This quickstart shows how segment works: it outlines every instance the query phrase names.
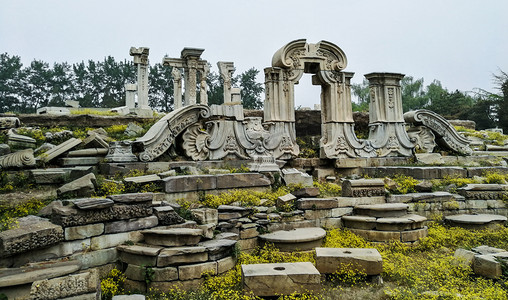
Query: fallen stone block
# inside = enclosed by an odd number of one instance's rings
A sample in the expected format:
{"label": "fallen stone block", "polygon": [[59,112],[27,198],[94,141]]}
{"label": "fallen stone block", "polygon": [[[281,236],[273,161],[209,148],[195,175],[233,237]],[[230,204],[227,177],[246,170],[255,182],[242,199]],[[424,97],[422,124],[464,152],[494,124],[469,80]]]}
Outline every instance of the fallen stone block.
{"label": "fallen stone block", "polygon": [[157,266],[160,267],[171,266],[175,266],[185,264],[190,264],[202,262],[206,262],[208,259],[208,253],[206,248],[202,246],[194,246],[192,247],[175,247],[163,249],[159,254],[157,260]]}
{"label": "fallen stone block", "polygon": [[197,264],[178,266],[179,275],[179,279],[184,280],[197,279],[202,277],[204,272],[211,275],[217,275],[217,264],[214,260],[214,262],[208,262]]}
{"label": "fallen stone block", "polygon": [[97,270],[91,270],[91,271],[59,278],[48,279],[34,282],[31,289],[30,296],[31,299],[46,299],[50,300],[57,299],[61,299],[71,297],[76,297],[81,295],[94,293],[98,299],[100,288],[100,282],[98,272]]}
{"label": "fallen stone block", "polygon": [[342,197],[364,197],[381,196],[385,195],[384,179],[360,179],[358,180],[345,180],[342,185]]}
{"label": "fallen stone block", "polygon": [[383,270],[382,258],[377,249],[367,248],[316,248],[316,268],[323,274],[332,274],[347,269],[359,272],[359,273],[369,275],[379,275]]}
{"label": "fallen stone block", "polygon": [[92,173],[88,174],[64,185],[57,189],[57,193],[60,197],[68,195],[77,196],[89,197],[95,192],[96,182],[96,176]]}

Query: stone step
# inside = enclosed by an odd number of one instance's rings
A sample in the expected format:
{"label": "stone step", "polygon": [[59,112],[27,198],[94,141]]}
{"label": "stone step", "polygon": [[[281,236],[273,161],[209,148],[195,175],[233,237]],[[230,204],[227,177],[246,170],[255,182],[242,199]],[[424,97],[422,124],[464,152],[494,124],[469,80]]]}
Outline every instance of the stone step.
{"label": "stone step", "polygon": [[31,283],[35,281],[59,277],[78,271],[81,267],[80,263],[76,261],[68,261],[66,262],[46,262],[38,264],[34,264],[28,267],[0,269],[0,288],[21,285]]}
{"label": "stone step", "polygon": [[418,229],[424,227],[424,223],[427,219],[424,217],[417,215],[407,214],[407,215],[399,217],[381,218],[377,218],[369,216],[342,216],[342,222],[346,228],[369,230],[388,231],[400,231]]}
{"label": "stone step", "polygon": [[299,250],[302,251],[311,250],[317,247],[321,246],[323,239],[326,235],[326,231],[324,229],[317,227],[310,227],[306,228],[299,228],[287,231],[277,231],[259,236],[260,240],[264,243],[271,243],[281,251],[290,252]]}
{"label": "stone step", "polygon": [[145,239],[145,243],[150,245],[171,246],[175,247],[178,246],[192,246],[198,244],[200,240],[203,233],[202,229],[180,228],[175,228],[171,229],[155,229],[145,230],[141,232]]}
{"label": "stone step", "polygon": [[411,242],[415,242],[421,238],[426,237],[428,233],[427,227],[413,230],[395,231],[383,231],[375,230],[353,229],[348,229],[353,233],[358,235],[370,241],[375,242],[388,242],[397,241],[405,243]]}
{"label": "stone step", "polygon": [[380,218],[400,217],[406,215],[409,207],[407,204],[399,203],[383,203],[385,204],[362,205],[358,205],[354,207],[354,211],[356,215],[369,216]]}
{"label": "stone step", "polygon": [[507,217],[501,215],[487,214],[460,214],[458,215],[446,216],[444,221],[452,226],[463,227],[461,228],[476,230],[481,229],[494,228],[498,225],[505,225],[507,221]]}

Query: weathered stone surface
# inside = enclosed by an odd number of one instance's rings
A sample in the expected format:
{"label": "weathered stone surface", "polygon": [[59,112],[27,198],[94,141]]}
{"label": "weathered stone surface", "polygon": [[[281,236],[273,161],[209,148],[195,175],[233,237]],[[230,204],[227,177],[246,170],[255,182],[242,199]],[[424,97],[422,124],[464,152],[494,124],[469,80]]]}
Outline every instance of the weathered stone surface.
{"label": "weathered stone surface", "polygon": [[125,183],[138,184],[143,184],[157,182],[161,181],[161,179],[158,175],[154,174],[150,174],[150,175],[137,176],[133,177],[127,177],[123,179]]}
{"label": "weathered stone surface", "polygon": [[48,162],[57,157],[63,154],[73,148],[81,144],[82,140],[77,138],[72,138],[64,142],[49,150],[43,154],[37,157],[37,159],[44,162]]}
{"label": "weathered stone surface", "polygon": [[217,185],[217,175],[186,175],[182,176],[174,176],[163,178],[164,190],[167,193],[174,193],[194,191],[201,190],[210,190],[218,188]]}
{"label": "weathered stone surface", "polygon": [[208,274],[215,275],[217,274],[217,263],[215,262],[206,262],[204,263],[196,264],[180,266],[178,267],[179,275],[179,279],[182,280],[187,280],[201,278],[203,274],[203,273],[207,272]]}
{"label": "weathered stone surface", "polygon": [[304,219],[309,220],[313,220],[331,217],[331,210],[328,210],[324,209],[322,210],[305,210],[304,215]]}
{"label": "weathered stone surface", "polygon": [[65,240],[69,241],[70,240],[79,240],[95,236],[100,235],[105,232],[104,231],[104,224],[102,223],[98,223],[94,224],[84,225],[80,226],[68,227],[64,229],[64,234]]}
{"label": "weathered stone surface", "polygon": [[183,280],[164,282],[155,282],[155,281],[148,284],[148,290],[154,289],[156,290],[163,291],[176,290],[176,289],[180,290],[189,291],[198,290],[202,284],[203,284],[204,280],[203,278],[199,278],[197,279],[187,280]]}
{"label": "weathered stone surface", "polygon": [[160,226],[161,225],[168,225],[181,224],[185,222],[185,220],[177,214],[171,206],[162,206],[160,207],[154,207],[153,209],[154,215],[158,218]]}
{"label": "weathered stone surface", "polygon": [[60,184],[64,182],[64,179],[66,175],[65,171],[61,169],[34,169],[36,170],[30,170],[31,176],[34,180],[36,184]]}
{"label": "weathered stone surface", "polygon": [[197,244],[201,238],[202,230],[198,229],[180,228],[174,229],[159,229],[145,230],[141,232],[145,238],[145,242],[152,245],[171,246],[183,246],[188,245],[192,246]]}
{"label": "weathered stone surface", "polygon": [[259,243],[258,238],[250,238],[252,239],[248,239],[238,240],[237,243],[238,247],[243,251],[249,251],[259,246]]}
{"label": "weathered stone surface", "polygon": [[62,227],[51,223],[46,219],[34,216],[29,216],[18,219],[19,227],[1,232],[0,233],[0,257],[13,255],[19,253],[25,252],[36,249],[49,246],[58,243],[64,239],[64,233]]}
{"label": "weathered stone surface", "polygon": [[502,272],[501,263],[497,260],[495,256],[491,254],[485,255],[475,255],[473,262],[473,270],[475,274],[484,276],[490,278],[494,279],[498,279],[502,277]]}
{"label": "weathered stone surface", "polygon": [[115,205],[105,209],[88,211],[75,209],[67,206],[53,208],[52,222],[62,225],[63,227],[76,226],[94,223],[129,219],[146,217],[152,215],[152,208],[150,205],[142,204],[136,205]]}
{"label": "weathered stone surface", "polygon": [[191,213],[194,219],[200,224],[217,224],[218,222],[218,211],[217,209],[207,208],[196,208],[198,209],[193,209],[192,208]]}
{"label": "weathered stone surface", "polygon": [[225,257],[227,258],[219,259],[217,262],[217,273],[220,274],[224,273],[234,268],[236,264],[236,260],[232,257]]}
{"label": "weathered stone surface", "polygon": [[325,218],[320,220],[320,226],[326,229],[343,228],[343,226],[342,219],[339,217],[332,217],[330,218]]}
{"label": "weathered stone surface", "polygon": [[[150,281],[169,281],[178,280],[178,269],[175,267],[165,267],[161,268],[159,267],[150,268],[153,272],[153,276]],[[126,277],[132,280],[141,281],[146,281],[146,276],[147,268],[144,266],[140,266],[132,264],[129,264],[125,272]]]}
{"label": "weathered stone surface", "polygon": [[383,272],[382,258],[377,249],[367,248],[316,248],[316,267],[321,274],[332,274],[340,270],[348,269],[361,272],[367,275],[377,275]]}
{"label": "weathered stone surface", "polygon": [[102,209],[107,208],[113,206],[114,202],[112,200],[104,198],[83,198],[81,199],[76,199],[71,201],[72,203],[80,209],[85,210],[91,210]]}
{"label": "weathered stone surface", "polygon": [[290,193],[285,195],[284,195],[277,198],[276,203],[277,208],[285,208],[288,206],[293,206],[297,198],[297,197]]}
{"label": "weathered stone surface", "polygon": [[307,209],[317,210],[324,209],[331,209],[336,208],[338,207],[338,203],[337,199],[333,198],[302,198],[297,200],[296,204],[298,209],[306,210]]}
{"label": "weathered stone surface", "polygon": [[110,234],[106,234],[98,236],[92,237],[90,241],[90,248],[93,250],[105,249],[115,247],[127,241],[137,242],[141,241],[143,237],[141,233],[136,231],[129,232]]}
{"label": "weathered stone surface", "polygon": [[392,177],[398,174],[412,177],[418,179],[439,179],[447,177],[467,177],[467,170],[461,167],[418,167],[410,166],[412,167],[396,166],[380,166],[376,167],[363,167],[361,173],[373,177]]}
{"label": "weathered stone surface", "polygon": [[[247,239],[256,237],[260,234],[259,233],[256,226],[251,228],[249,228],[240,230],[240,238],[243,239]],[[258,224],[252,224],[255,226]]]}
{"label": "weathered stone surface", "polygon": [[454,254],[454,257],[459,260],[460,263],[470,267],[472,267],[475,255],[475,252],[460,248],[456,250]]}
{"label": "weathered stone surface", "polygon": [[421,202],[438,202],[451,201],[455,200],[454,195],[448,192],[438,191],[439,192],[425,193],[417,193],[399,194],[401,195],[393,194],[386,198],[386,203],[398,203]]}
{"label": "weathered stone surface", "polygon": [[381,204],[386,203],[385,201],[385,197],[383,196],[377,196],[375,197],[334,197],[337,199],[338,203],[338,207],[353,207],[359,205],[364,205]]}
{"label": "weathered stone surface", "polygon": [[278,231],[267,234],[259,235],[260,240],[266,243],[272,243],[278,248],[282,251],[295,251],[296,249],[303,250],[310,250],[321,245],[322,241],[326,234],[326,231],[321,228],[313,227],[307,228],[300,228],[292,230],[286,231]]}
{"label": "weathered stone surface", "polygon": [[363,205],[354,206],[356,207],[354,209],[356,214],[361,215],[377,217],[399,217],[407,214],[408,206],[407,204],[399,203],[387,203],[385,204]]}
{"label": "weathered stone surface", "polygon": [[0,156],[0,166],[2,169],[15,168],[20,168],[24,167],[35,166],[36,162],[33,153],[33,149],[27,149]]}
{"label": "weathered stone surface", "polygon": [[77,260],[81,265],[81,270],[85,269],[92,268],[104,265],[111,263],[115,263],[118,259],[118,254],[116,248],[110,248],[94,251],[79,253],[75,254],[70,257],[71,260]]}
{"label": "weathered stone surface", "polygon": [[475,247],[471,249],[474,252],[482,255],[491,254],[495,254],[499,253],[506,252],[506,250],[498,248],[492,247],[485,245],[480,245],[482,246]]}
{"label": "weathered stone surface", "polygon": [[216,223],[213,223],[209,224],[197,225],[197,228],[202,230],[202,237],[205,239],[213,239],[214,237],[214,233],[217,226],[217,224]]}
{"label": "weathered stone surface", "polygon": [[145,296],[140,294],[134,294],[132,295],[119,295],[113,296],[112,300],[145,300]]}
{"label": "weathered stone surface", "polygon": [[193,247],[179,247],[167,248],[161,251],[157,259],[157,266],[162,267],[174,265],[189,264],[201,262],[204,262],[208,260],[208,253],[205,247],[199,246],[195,246]]}
{"label": "weathered stone surface", "polygon": [[247,187],[269,187],[271,183],[269,179],[265,176],[261,174],[257,173],[235,173],[231,174],[227,174],[217,175],[217,189],[227,189]]}
{"label": "weathered stone surface", "polygon": [[352,214],[353,210],[353,208],[351,207],[340,207],[332,209],[331,208],[331,213],[330,217],[335,218],[343,216]]}
{"label": "weathered stone surface", "polygon": [[444,221],[454,226],[462,227],[468,229],[477,229],[486,228],[493,225],[497,224],[504,225],[508,219],[505,216],[489,214],[460,214],[458,215],[446,216]]}
{"label": "weathered stone surface", "polygon": [[379,242],[401,241],[401,232],[385,231],[368,230],[358,229],[350,229],[351,232],[360,236],[370,241]]}
{"label": "weathered stone surface", "polygon": [[301,172],[296,169],[292,168],[288,169],[282,169],[282,173],[284,181],[287,185],[300,185],[300,184],[304,187],[312,187],[313,185],[313,179],[311,175],[304,173]]}
{"label": "weathered stone surface", "polygon": [[92,195],[95,190],[96,183],[96,179],[95,174],[91,173],[84,176],[66,184],[57,189],[57,194],[61,197],[66,195],[83,196],[87,197]]}
{"label": "weathered stone surface", "polygon": [[385,193],[384,182],[382,179],[360,179],[356,180],[347,180],[343,181],[342,186],[342,197],[365,197],[380,196],[384,196]]}
{"label": "weathered stone surface", "polygon": [[423,227],[425,228],[411,230],[403,231],[401,233],[401,241],[404,242],[413,242],[425,237],[428,235],[428,231],[427,227]]}
{"label": "weathered stone surface", "polygon": [[158,225],[158,218],[155,216],[148,216],[150,217],[132,219],[126,220],[122,220],[109,223],[106,223],[104,231],[106,234],[133,231],[141,230],[142,229],[146,229],[154,227]]}
{"label": "weathered stone surface", "polygon": [[292,192],[293,195],[298,198],[311,197],[317,197],[319,194],[319,188],[315,187],[305,187]]}
{"label": "weathered stone surface", "polygon": [[491,200],[499,199],[503,199],[503,196],[507,193],[508,189],[508,185],[494,184],[469,184],[456,190],[458,193],[463,196],[467,199],[484,200],[493,199]]}
{"label": "weathered stone surface", "polygon": [[119,253],[119,257],[121,261],[128,264],[132,264],[142,266],[157,266],[157,256],[162,249],[161,247],[156,247],[141,245],[131,245],[133,246],[125,245],[118,245],[117,249]]}
{"label": "weathered stone surface", "polygon": [[33,282],[30,294],[30,299],[41,299],[48,300],[59,299],[91,293],[99,294],[100,284],[99,276],[97,270],[92,270],[87,272],[68,276],[60,278],[49,279]]}
{"label": "weathered stone surface", "polygon": [[255,295],[263,297],[268,296],[288,295],[293,293],[302,294],[317,292],[321,289],[320,274],[318,270],[309,262],[299,262],[295,263],[258,264],[248,265],[242,265],[242,276],[244,291],[251,292]]}
{"label": "weathered stone surface", "polygon": [[214,240],[207,241],[199,243],[198,246],[205,247],[208,253],[208,260],[217,260],[231,255],[233,251],[234,246],[238,241],[225,239],[221,240],[214,239]]}
{"label": "weathered stone surface", "polygon": [[239,212],[219,212],[218,215],[218,221],[228,221],[232,219],[238,219],[244,216]]}
{"label": "weathered stone surface", "polygon": [[56,262],[41,264],[36,264],[28,267],[18,268],[10,268],[0,269],[0,287],[6,287],[25,284],[45,279],[49,279],[66,275],[78,271],[80,268],[80,264],[75,261],[70,261],[66,262]]}
{"label": "weathered stone surface", "polygon": [[363,216],[342,216],[342,221],[345,227],[348,228],[359,229],[368,230],[372,230],[376,228],[376,219],[375,217]]}
{"label": "weathered stone surface", "polygon": [[107,196],[107,198],[112,200],[117,203],[126,203],[124,204],[141,203],[152,202],[152,201],[154,197],[154,193],[125,193],[127,194],[111,195]]}

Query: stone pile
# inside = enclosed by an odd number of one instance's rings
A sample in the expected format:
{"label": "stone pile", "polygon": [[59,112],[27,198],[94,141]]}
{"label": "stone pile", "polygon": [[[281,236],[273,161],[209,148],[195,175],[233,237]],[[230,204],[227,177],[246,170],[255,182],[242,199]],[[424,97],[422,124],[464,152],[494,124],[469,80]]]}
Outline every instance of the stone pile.
{"label": "stone pile", "polygon": [[484,246],[475,247],[470,250],[462,249],[457,249],[454,255],[456,258],[460,259],[462,263],[472,268],[475,274],[494,279],[500,279],[504,275],[503,270],[508,263],[508,251],[503,249],[496,248],[483,245]]}

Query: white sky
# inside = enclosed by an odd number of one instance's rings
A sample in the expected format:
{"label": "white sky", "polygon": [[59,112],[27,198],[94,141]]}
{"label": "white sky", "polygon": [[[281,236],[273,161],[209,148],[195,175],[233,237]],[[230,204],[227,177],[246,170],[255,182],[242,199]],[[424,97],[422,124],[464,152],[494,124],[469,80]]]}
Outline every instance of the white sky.
{"label": "white sky", "polygon": [[[397,72],[425,79],[426,85],[437,79],[450,90],[470,91],[477,87],[493,91],[492,74],[501,69],[508,73],[508,0],[411,0],[355,0],[306,1],[296,0],[220,0],[208,1],[186,0],[175,1],[171,0],[1,0],[0,5],[0,52],[20,56],[26,66],[34,59],[50,62],[79,62],[83,60],[101,60],[110,54],[118,60],[129,59],[129,47],[150,46],[150,62],[160,62],[165,54],[178,58],[183,47],[205,48],[202,58],[208,60],[217,72],[216,61],[234,61],[238,74],[252,67],[261,71],[258,80],[264,82],[263,68],[270,66],[274,52],[292,40],[304,38],[311,43],[326,40],[336,44],[346,53],[348,64],[346,71],[356,72],[352,82],[361,83],[364,74],[372,72]],[[308,74],[297,88],[296,105],[309,106],[319,102],[319,89],[311,86]]]}

